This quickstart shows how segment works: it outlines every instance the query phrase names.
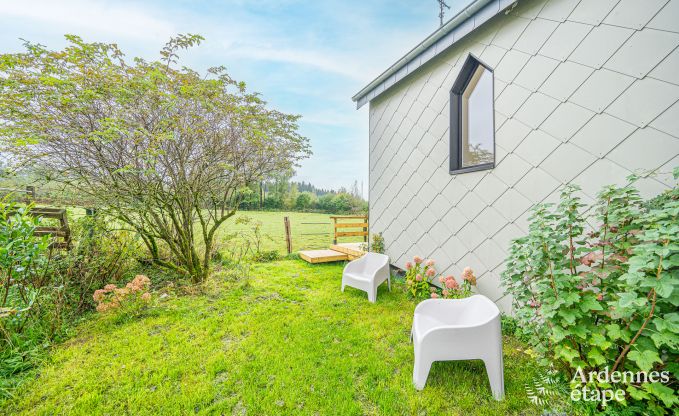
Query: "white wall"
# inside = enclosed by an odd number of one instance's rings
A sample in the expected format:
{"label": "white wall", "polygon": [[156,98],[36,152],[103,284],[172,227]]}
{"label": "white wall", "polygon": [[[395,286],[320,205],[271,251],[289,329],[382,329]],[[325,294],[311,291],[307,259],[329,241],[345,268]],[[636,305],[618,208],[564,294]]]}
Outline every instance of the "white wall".
{"label": "white wall", "polygon": [[[639,185],[645,196],[657,194],[672,184],[671,170],[679,161],[679,0],[606,0],[588,1],[562,0],[529,0],[520,2],[509,15],[500,14],[370,103],[370,208],[371,232],[383,232],[387,253],[399,268],[415,254],[436,259],[440,270],[458,277],[464,267],[471,266],[479,277],[478,288],[508,312],[511,302],[500,289],[500,275],[510,240],[526,233],[529,208],[539,202],[554,201],[563,183],[574,182],[582,187],[585,200],[589,202],[605,184],[622,184],[630,173],[639,169],[657,169],[658,176],[643,179]],[[495,69],[495,99],[496,165],[494,170],[456,175],[449,175],[449,91],[464,60],[470,52]]]}

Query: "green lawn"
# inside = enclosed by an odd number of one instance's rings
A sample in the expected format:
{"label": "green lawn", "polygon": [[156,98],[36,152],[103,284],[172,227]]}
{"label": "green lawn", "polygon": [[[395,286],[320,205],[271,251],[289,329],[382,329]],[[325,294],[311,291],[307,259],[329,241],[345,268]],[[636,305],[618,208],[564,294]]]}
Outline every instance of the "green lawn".
{"label": "green lawn", "polygon": [[493,401],[482,362],[447,362],[433,364],[426,389],[418,393],[411,385],[413,355],[408,336],[415,303],[404,296],[402,283],[395,284],[391,293],[384,286],[379,289],[377,304],[368,303],[365,293],[349,288],[342,294],[339,289],[343,264],[310,265],[298,260],[283,260],[279,262],[255,265],[248,281],[226,282],[218,271],[201,294],[173,296],[155,306],[148,316],[120,324],[111,315],[92,318],[81,325],[75,338],[54,349],[51,360],[0,409],[1,414],[45,415],[50,414],[150,414],[206,414],[267,415],[298,414],[321,415],[472,414],[477,415],[538,414],[539,410],[530,406],[523,386],[535,373],[535,365],[512,338],[505,337],[505,366],[506,400],[499,402]]}

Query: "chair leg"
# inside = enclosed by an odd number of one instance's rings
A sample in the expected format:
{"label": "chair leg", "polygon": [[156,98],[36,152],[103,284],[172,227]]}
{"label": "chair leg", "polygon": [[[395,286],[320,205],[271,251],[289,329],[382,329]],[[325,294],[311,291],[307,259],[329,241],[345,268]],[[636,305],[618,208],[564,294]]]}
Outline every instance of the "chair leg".
{"label": "chair leg", "polygon": [[502,356],[498,357],[493,357],[489,359],[483,359],[489,380],[492,393],[495,400],[502,400],[504,396],[504,386],[503,367]]}
{"label": "chair leg", "polygon": [[343,281],[341,287],[341,292],[344,292],[345,288],[345,284]]}
{"label": "chair leg", "polygon": [[375,303],[376,301],[376,292],[377,292],[376,288],[371,289],[373,290],[368,291],[368,299],[371,303]]}
{"label": "chair leg", "polygon": [[391,293],[391,281],[390,276],[389,274],[388,281],[388,288]]}
{"label": "chair leg", "polygon": [[422,357],[418,357],[417,352],[415,355],[415,360],[413,372],[413,384],[417,390],[422,390],[425,386],[432,363],[432,361],[423,359]]}

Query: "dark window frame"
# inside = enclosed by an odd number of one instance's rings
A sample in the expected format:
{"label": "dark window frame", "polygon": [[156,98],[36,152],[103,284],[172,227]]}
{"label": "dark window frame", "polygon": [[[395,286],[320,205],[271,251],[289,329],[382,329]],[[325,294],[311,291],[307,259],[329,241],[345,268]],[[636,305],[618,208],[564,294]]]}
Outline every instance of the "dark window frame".
{"label": "dark window frame", "polygon": [[[496,160],[495,127],[495,118],[494,101],[495,93],[494,72],[492,68],[470,53],[467,57],[459,73],[453,86],[450,91],[450,155],[449,159],[450,161],[449,174],[456,174],[494,169]],[[466,167],[462,167],[462,154],[461,150],[462,144],[462,116],[461,112],[462,104],[462,95],[469,83],[472,76],[479,66],[483,67],[491,73],[492,77],[492,86],[493,106],[492,110],[493,124],[493,162]]]}

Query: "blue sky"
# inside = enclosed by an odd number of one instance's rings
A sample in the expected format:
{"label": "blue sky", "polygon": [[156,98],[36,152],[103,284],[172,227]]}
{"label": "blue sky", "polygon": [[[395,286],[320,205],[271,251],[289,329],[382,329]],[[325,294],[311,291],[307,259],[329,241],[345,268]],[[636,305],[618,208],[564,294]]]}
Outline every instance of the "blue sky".
{"label": "blue sky", "polygon": [[[367,106],[357,111],[350,97],[438,27],[438,5],[436,0],[333,0],[311,1],[275,0],[189,1],[24,0],[20,1],[0,0],[0,52],[21,51],[21,38],[58,48],[64,46],[63,33],[77,34],[89,41],[117,42],[129,57],[136,56],[153,59],[168,38],[177,33],[198,33],[207,39],[202,45],[182,55],[184,64],[199,70],[223,64],[235,79],[245,81],[249,89],[260,92],[271,105],[279,110],[302,115],[301,132],[310,139],[313,156],[302,163],[295,178],[328,188],[350,187],[354,180],[362,181],[367,195],[368,159],[368,123]],[[453,10],[447,13],[450,18],[467,0],[447,0]]]}

